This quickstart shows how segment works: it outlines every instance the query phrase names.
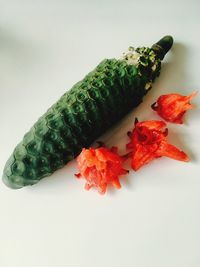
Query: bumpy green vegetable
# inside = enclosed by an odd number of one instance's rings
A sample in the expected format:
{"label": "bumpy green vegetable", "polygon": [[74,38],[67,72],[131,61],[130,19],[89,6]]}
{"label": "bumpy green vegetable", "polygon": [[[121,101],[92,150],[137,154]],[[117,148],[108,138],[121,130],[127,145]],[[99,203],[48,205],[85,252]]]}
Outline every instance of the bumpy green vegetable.
{"label": "bumpy green vegetable", "polygon": [[40,179],[51,174],[56,170],[64,166],[67,162],[76,157],[83,147],[88,147],[91,143],[111,126],[141,102],[143,97],[151,87],[152,82],[160,74],[161,61],[172,45],[173,41],[171,36],[166,36],[150,48],[139,48],[135,49],[130,47],[128,52],[124,54],[121,59],[105,59],[91,72],[82,80],[73,86],[71,90],[65,93],[33,126],[23,139],[17,146],[5,166],[3,176],[3,180],[6,185],[12,188],[19,188],[37,183]]}

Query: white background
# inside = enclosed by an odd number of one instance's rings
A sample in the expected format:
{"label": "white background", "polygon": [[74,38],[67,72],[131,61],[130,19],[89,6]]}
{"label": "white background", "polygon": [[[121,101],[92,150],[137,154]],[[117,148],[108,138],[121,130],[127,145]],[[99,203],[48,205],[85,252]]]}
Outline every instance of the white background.
{"label": "white background", "polygon": [[[196,267],[200,267],[200,165],[200,129],[199,122],[200,112],[198,107],[200,96],[198,95],[193,102],[197,107],[186,115],[184,125],[169,125],[169,141],[186,151],[191,158],[190,164],[163,158],[159,159],[144,167],[136,173],[132,172],[125,178],[121,179],[122,190],[110,189],[105,196],[101,196],[94,190],[84,191],[84,180],[76,180],[72,174],[77,173],[75,161],[66,167],[34,186],[14,191],[0,183],[0,267],[67,267]],[[83,0],[65,1],[57,0],[41,1],[0,0],[0,172],[2,173],[5,162],[24,134],[40,116],[67,90],[98,64],[103,58],[119,56],[130,46],[145,45],[149,46],[166,34],[173,35],[175,42],[173,49],[165,58],[161,75],[141,106],[111,130],[108,134],[101,138],[109,146],[118,144],[122,153],[127,142],[126,131],[131,129],[135,115],[141,120],[158,118],[149,107],[160,94],[171,92],[187,94],[200,89],[200,56],[199,17],[200,5],[198,0],[182,1],[129,1]]]}

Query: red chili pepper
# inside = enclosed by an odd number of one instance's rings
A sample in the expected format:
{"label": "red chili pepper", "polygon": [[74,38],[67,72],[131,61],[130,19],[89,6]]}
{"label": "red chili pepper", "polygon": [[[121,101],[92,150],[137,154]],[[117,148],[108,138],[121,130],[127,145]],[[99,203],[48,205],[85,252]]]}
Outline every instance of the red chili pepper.
{"label": "red chili pepper", "polygon": [[167,121],[179,124],[183,124],[182,118],[186,111],[193,108],[194,107],[190,104],[190,100],[191,100],[196,96],[197,92],[194,92],[188,96],[184,96],[179,94],[169,94],[160,96],[155,103],[152,104],[152,109],[156,111],[161,117]]}
{"label": "red chili pepper", "polygon": [[118,189],[122,187],[121,186],[119,180],[119,176],[127,173],[127,170],[123,169],[122,164],[126,157],[119,156],[117,152],[116,146],[110,149],[103,147],[93,148],[86,149],[84,148],[77,158],[78,166],[80,173],[75,175],[79,178],[79,177],[83,176],[86,180],[85,189],[88,190],[92,187],[96,187],[99,193],[104,194],[106,191],[108,184],[111,184]]}
{"label": "red chili pepper", "polygon": [[129,132],[128,135],[130,137],[131,141],[127,144],[127,148],[131,149],[132,153],[130,155],[132,159],[132,164],[131,162],[132,167],[135,171],[144,165],[156,158],[163,156],[169,157],[177,160],[184,161],[189,161],[188,157],[185,153],[174,146],[168,143],[166,137],[168,134],[168,129],[164,127],[166,127],[166,123],[162,121],[155,121],[157,120],[139,122],[136,119],[135,123],[135,127],[132,132]]}

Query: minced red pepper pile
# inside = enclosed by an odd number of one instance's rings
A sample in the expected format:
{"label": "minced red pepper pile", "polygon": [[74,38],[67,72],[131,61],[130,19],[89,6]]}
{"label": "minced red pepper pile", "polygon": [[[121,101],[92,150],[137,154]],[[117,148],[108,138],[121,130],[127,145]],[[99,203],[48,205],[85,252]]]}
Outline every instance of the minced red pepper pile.
{"label": "minced red pepper pile", "polygon": [[[127,133],[131,141],[126,146],[127,154],[123,156],[119,155],[116,147],[112,147],[111,149],[107,148],[102,144],[97,148],[88,148],[90,149],[83,148],[82,151],[77,158],[79,173],[75,175],[78,178],[82,177],[86,179],[85,189],[88,190],[95,186],[100,194],[105,194],[108,185],[112,185],[117,189],[121,188],[119,180],[119,176],[127,174],[129,171],[124,169],[123,166],[124,161],[129,158],[131,159],[131,166],[134,171],[136,171],[154,159],[164,156],[177,160],[188,162],[189,158],[186,153],[167,141],[168,129],[166,128],[167,124],[163,121],[159,120],[150,120],[139,122],[136,118],[134,127],[132,131]],[[183,96],[179,94],[169,94],[160,96],[155,103],[151,106],[153,110],[155,110],[160,117],[169,122],[180,124],[183,124],[183,116],[187,110],[194,108],[190,103],[190,101],[197,93],[195,92],[188,96]]]}
{"label": "minced red pepper pile", "polygon": [[125,157],[119,156],[117,152],[116,146],[110,149],[103,147],[93,148],[86,149],[84,148],[78,157],[77,160],[80,173],[75,175],[79,178],[81,176],[85,177],[86,180],[85,189],[88,190],[92,187],[96,187],[99,193],[104,194],[106,190],[108,184],[111,184],[118,189],[122,187],[121,186],[119,180],[119,176],[127,173],[128,171],[123,168],[123,162],[125,161]]}

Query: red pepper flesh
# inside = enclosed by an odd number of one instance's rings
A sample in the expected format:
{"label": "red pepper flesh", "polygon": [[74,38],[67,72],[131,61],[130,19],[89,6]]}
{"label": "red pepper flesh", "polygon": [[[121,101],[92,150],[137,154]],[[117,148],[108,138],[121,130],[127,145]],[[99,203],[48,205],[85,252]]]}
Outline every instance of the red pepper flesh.
{"label": "red pepper flesh", "polygon": [[116,149],[118,148],[114,147],[110,149],[103,147],[98,148],[91,148],[87,149],[83,148],[82,151],[77,158],[78,166],[80,173],[75,175],[79,178],[79,177],[83,176],[86,180],[85,189],[88,190],[93,187],[97,187],[99,194],[104,194],[106,191],[108,185],[111,184],[117,189],[121,188],[119,180],[119,176],[127,173],[127,170],[123,169],[122,164],[126,157],[119,156]]}
{"label": "red pepper flesh", "polygon": [[155,103],[152,104],[152,109],[158,113],[160,117],[161,117],[167,121],[179,124],[183,124],[183,116],[187,110],[191,109],[194,107],[190,104],[190,100],[191,100],[196,96],[197,92],[194,92],[188,96],[184,96],[179,94],[169,94],[160,96]]}
{"label": "red pepper flesh", "polygon": [[136,171],[137,170],[154,159],[159,157],[164,156],[178,160],[183,161],[189,161],[188,156],[182,151],[167,142],[168,129],[164,127],[166,127],[166,123],[162,121],[157,121],[155,120],[139,122],[136,119],[135,126],[132,132],[128,134],[131,141],[127,144],[127,148],[132,150],[132,153],[130,153],[131,160],[132,160],[131,164],[132,168]]}

